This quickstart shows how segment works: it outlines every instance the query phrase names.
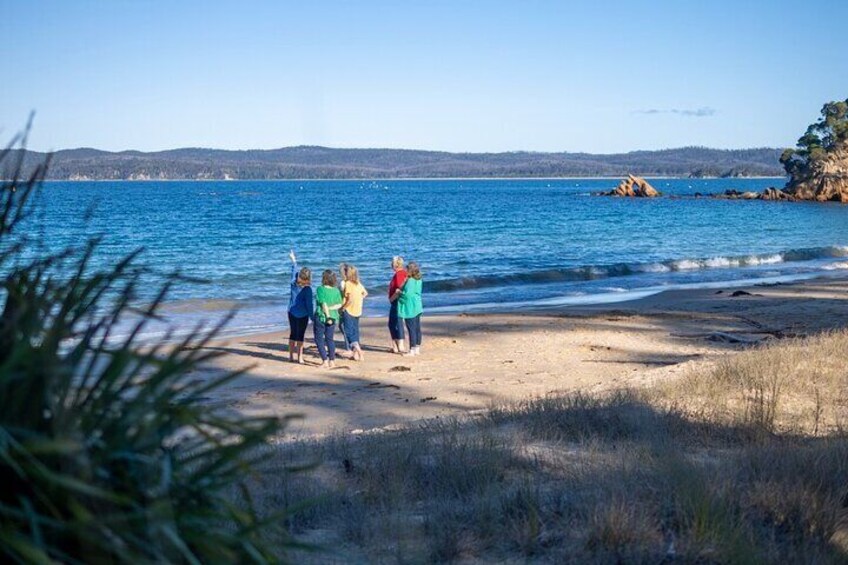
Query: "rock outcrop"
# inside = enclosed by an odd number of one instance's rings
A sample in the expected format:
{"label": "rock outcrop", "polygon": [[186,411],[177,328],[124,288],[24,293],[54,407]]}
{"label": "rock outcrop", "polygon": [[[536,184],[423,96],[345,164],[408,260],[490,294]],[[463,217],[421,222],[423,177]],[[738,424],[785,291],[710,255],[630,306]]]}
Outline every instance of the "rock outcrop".
{"label": "rock outcrop", "polygon": [[655,189],[643,178],[635,176],[631,174],[625,179],[613,190],[602,194],[609,196],[624,197],[656,197],[661,194]]}
{"label": "rock outcrop", "polygon": [[768,187],[761,193],[751,191],[741,192],[734,189],[727,190],[721,194],[713,195],[714,198],[734,200],[758,200],[781,201],[796,201],[795,197],[784,190],[773,187]]}
{"label": "rock outcrop", "polygon": [[784,190],[797,200],[832,201],[848,203],[848,144],[840,143],[828,152],[823,158],[810,162],[809,169],[799,178],[792,178]]}
{"label": "rock outcrop", "polygon": [[784,190],[773,187],[768,187],[760,194],[760,199],[764,200],[779,201],[795,201],[796,199],[793,195],[789,193]]}

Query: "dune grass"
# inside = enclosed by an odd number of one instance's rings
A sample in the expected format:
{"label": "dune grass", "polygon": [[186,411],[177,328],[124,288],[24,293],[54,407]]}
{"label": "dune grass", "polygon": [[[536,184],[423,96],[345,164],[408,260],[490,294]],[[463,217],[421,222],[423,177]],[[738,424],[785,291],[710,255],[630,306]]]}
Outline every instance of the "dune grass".
{"label": "dune grass", "polygon": [[307,506],[289,519],[292,531],[323,546],[321,553],[302,555],[302,560],[349,562],[608,562],[835,563],[848,561],[848,440],[845,430],[848,353],[848,333],[834,333],[796,341],[786,341],[727,357],[712,367],[651,389],[615,391],[598,397],[581,394],[533,399],[514,405],[495,407],[485,416],[412,425],[402,430],[277,446],[275,465],[289,465],[318,457],[322,463],[314,473],[296,475],[278,474],[261,485],[269,508]]}

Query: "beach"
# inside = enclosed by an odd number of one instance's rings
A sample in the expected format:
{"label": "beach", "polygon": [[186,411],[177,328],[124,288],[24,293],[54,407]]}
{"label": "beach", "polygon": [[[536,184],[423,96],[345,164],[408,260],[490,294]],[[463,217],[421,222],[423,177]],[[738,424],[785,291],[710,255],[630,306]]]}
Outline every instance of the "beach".
{"label": "beach", "polygon": [[422,356],[409,358],[391,354],[384,318],[363,319],[362,330],[366,359],[361,363],[340,359],[335,370],[319,369],[310,329],[307,334],[307,365],[288,363],[287,332],[258,334],[213,342],[207,349],[223,353],[199,378],[249,366],[248,370],[209,399],[246,414],[301,416],[288,426],[285,440],[321,436],[337,432],[362,432],[406,424],[420,420],[464,415],[529,398],[575,391],[595,392],[626,387],[639,387],[709,368],[718,358],[770,340],[814,334],[848,326],[848,279],[819,279],[801,282],[720,289],[674,290],[633,301],[607,305],[555,308],[514,312],[425,316]]}

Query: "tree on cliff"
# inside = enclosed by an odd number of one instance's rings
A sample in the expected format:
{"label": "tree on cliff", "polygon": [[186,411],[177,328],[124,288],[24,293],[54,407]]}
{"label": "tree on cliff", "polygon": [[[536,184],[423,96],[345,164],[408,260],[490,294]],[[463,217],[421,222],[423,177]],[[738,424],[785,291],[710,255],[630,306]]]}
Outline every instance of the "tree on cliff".
{"label": "tree on cliff", "polygon": [[790,177],[786,190],[803,199],[832,200],[848,201],[848,100],[828,102],[822,107],[820,119],[808,127],[804,135],[798,141],[795,149],[785,149],[779,160]]}

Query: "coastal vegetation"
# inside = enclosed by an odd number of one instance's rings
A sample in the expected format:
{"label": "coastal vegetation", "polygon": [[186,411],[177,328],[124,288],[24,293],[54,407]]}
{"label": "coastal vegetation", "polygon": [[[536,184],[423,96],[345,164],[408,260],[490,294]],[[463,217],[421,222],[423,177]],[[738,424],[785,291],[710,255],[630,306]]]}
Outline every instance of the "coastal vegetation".
{"label": "coastal vegetation", "polygon": [[149,306],[137,309],[137,294],[143,269],[135,252],[109,268],[95,267],[92,258],[98,251],[98,240],[81,241],[56,251],[46,251],[40,235],[38,199],[47,164],[39,164],[22,177],[22,151],[0,151],[0,168],[9,180],[0,185],[0,455],[0,554],[5,562],[29,563],[276,562],[291,543],[277,515],[261,515],[255,508],[249,484],[268,457],[261,448],[280,432],[286,420],[273,417],[247,417],[223,410],[207,401],[209,393],[241,374],[237,372],[197,379],[196,368],[219,355],[199,349],[216,335],[217,328],[197,329],[176,345],[167,345],[168,335],[157,343],[139,344],[138,335],[153,318],[177,275],[172,275]]}
{"label": "coastal vegetation", "polygon": [[811,200],[848,202],[848,98],[844,101],[834,101],[826,103],[822,108],[819,120],[809,126],[794,149],[786,149],[779,159],[790,178],[784,190],[799,200]]}
{"label": "coastal vegetation", "polygon": [[[294,179],[496,177],[558,177],[625,176],[634,170],[643,176],[708,177],[782,176],[783,172],[777,161],[781,150],[768,148],[733,150],[722,150],[697,147],[612,154],[517,152],[495,153],[465,153],[388,149],[339,149],[309,146],[267,150],[233,151],[191,148],[147,153],[136,151],[109,152],[92,149],[77,149],[58,151],[53,154],[47,178],[57,180],[168,180],[172,179],[215,180],[233,179],[256,180]],[[44,160],[45,154],[26,152],[23,163],[31,170]]]}
{"label": "coastal vegetation", "polygon": [[781,341],[725,357],[711,367],[694,370],[679,379],[647,387],[592,395],[581,393],[530,399],[471,417],[435,420],[391,430],[278,446],[275,465],[293,465],[321,454],[324,463],[315,474],[271,477],[262,483],[266,505],[297,507],[307,500],[321,500],[290,520],[292,530],[324,547],[325,553],[298,556],[305,561],[421,562],[784,563],[843,563],[848,557],[848,411],[844,400],[848,385],[848,331]]}

